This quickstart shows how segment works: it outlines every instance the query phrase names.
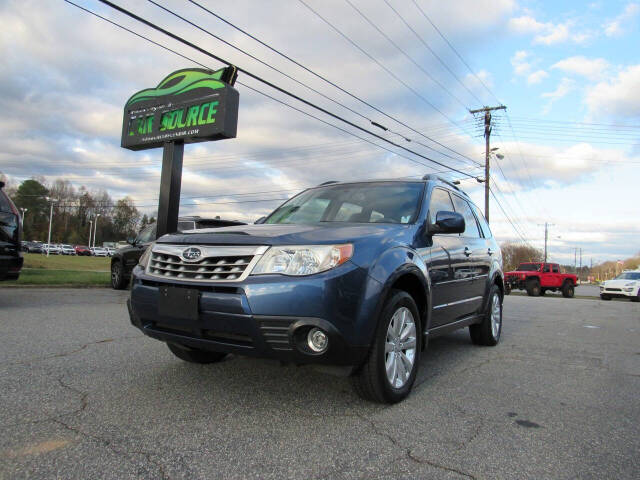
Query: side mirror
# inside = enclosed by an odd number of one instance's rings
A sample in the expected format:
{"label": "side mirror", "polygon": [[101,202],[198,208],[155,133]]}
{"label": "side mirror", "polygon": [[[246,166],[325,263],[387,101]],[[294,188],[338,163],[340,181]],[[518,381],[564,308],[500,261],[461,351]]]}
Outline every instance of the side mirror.
{"label": "side mirror", "polygon": [[264,217],[261,217],[254,222],[254,224],[261,224],[265,221],[267,217],[266,216],[262,216]]}
{"label": "side mirror", "polygon": [[435,223],[429,226],[429,233],[433,234],[438,233],[448,234],[449,233],[463,233],[465,229],[465,222],[464,218],[460,213],[448,211],[438,211],[435,217]]}
{"label": "side mirror", "polygon": [[132,237],[128,237],[130,238],[127,238],[127,243],[133,246],[134,245],[136,244],[136,238]]}

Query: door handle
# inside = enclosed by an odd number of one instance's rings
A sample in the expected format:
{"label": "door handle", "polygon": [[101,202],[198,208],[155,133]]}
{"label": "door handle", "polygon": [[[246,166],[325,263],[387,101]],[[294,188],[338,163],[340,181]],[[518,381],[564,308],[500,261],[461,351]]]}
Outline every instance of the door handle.
{"label": "door handle", "polygon": [[472,254],[472,251],[467,247],[465,247],[464,251],[464,255],[468,257]]}
{"label": "door handle", "polygon": [[490,247],[487,252],[489,256],[492,256],[494,252],[493,251]]}

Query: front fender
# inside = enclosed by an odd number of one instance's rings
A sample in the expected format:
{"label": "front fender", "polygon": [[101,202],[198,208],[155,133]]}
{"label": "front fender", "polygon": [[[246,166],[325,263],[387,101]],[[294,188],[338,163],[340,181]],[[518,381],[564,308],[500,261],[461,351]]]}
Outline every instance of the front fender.
{"label": "front fender", "polygon": [[[394,285],[400,279],[407,276],[416,282],[415,286],[424,296],[424,304],[421,312],[421,326],[423,331],[431,325],[431,287],[427,267],[421,256],[414,250],[404,247],[395,247],[384,252],[372,266],[369,275],[381,285],[380,292],[375,311],[377,319],[384,306],[385,301]],[[420,303],[417,298],[415,303]]]}

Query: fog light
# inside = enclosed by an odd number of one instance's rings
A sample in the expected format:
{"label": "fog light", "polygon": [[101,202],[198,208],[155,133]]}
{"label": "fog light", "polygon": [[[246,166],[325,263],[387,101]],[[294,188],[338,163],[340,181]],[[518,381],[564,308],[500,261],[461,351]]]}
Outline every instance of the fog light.
{"label": "fog light", "polygon": [[309,348],[313,351],[317,353],[321,353],[327,350],[328,344],[328,338],[326,334],[321,329],[317,328],[312,328],[309,332],[307,336],[307,341]]}

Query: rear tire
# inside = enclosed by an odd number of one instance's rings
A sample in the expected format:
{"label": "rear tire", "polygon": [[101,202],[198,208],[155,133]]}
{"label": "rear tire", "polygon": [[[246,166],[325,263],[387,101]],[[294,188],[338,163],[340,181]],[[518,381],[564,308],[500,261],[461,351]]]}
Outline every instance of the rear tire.
{"label": "rear tire", "polygon": [[420,356],[422,337],[421,323],[417,307],[414,300],[407,292],[400,290],[392,290],[381,313],[369,354],[363,365],[359,368],[351,378],[352,385],[357,394],[364,399],[380,403],[392,404],[403,400],[410,392],[416,377]]}
{"label": "rear tire", "polygon": [[504,294],[509,296],[512,290],[511,286],[507,284],[506,286],[505,284]]}
{"label": "rear tire", "polygon": [[544,296],[547,290],[545,288],[541,288],[540,291],[540,296]]}
{"label": "rear tire", "polygon": [[112,288],[117,290],[121,290],[125,288],[127,283],[124,277],[124,270],[122,266],[121,262],[117,261],[112,263],[111,268],[111,282]]}
{"label": "rear tire", "polygon": [[575,293],[575,289],[573,284],[570,282],[565,282],[565,283],[562,288],[562,293],[563,297],[568,298],[573,298]]}
{"label": "rear tire", "polygon": [[472,342],[476,345],[491,346],[497,345],[500,339],[502,326],[502,298],[500,290],[498,286],[494,284],[491,288],[487,305],[487,309],[484,314],[484,318],[480,324],[469,325],[469,331]]}
{"label": "rear tire", "polygon": [[226,353],[218,352],[214,352],[190,348],[185,346],[171,343],[167,343],[169,349],[174,355],[182,360],[192,363],[204,364],[215,363],[224,359],[227,355]]}
{"label": "rear tire", "polygon": [[600,296],[601,300],[608,301],[612,300],[610,296],[605,294],[601,294]]}
{"label": "rear tire", "polygon": [[527,281],[526,286],[527,295],[536,297],[540,295],[541,291],[540,282],[536,279],[531,280]]}

